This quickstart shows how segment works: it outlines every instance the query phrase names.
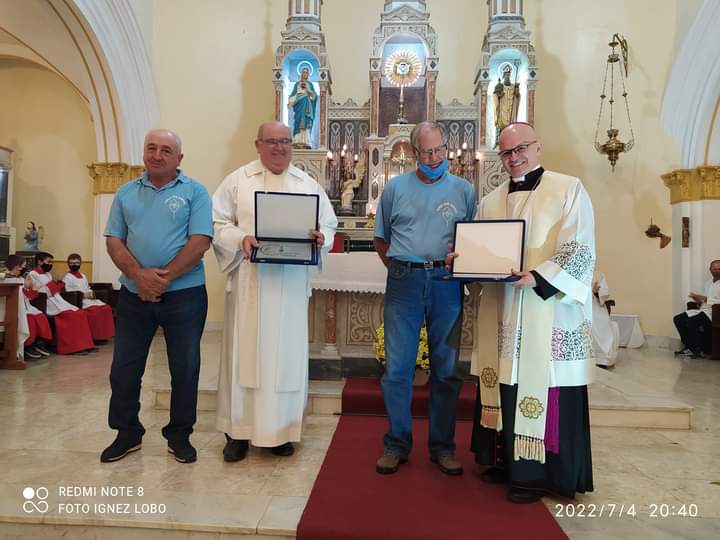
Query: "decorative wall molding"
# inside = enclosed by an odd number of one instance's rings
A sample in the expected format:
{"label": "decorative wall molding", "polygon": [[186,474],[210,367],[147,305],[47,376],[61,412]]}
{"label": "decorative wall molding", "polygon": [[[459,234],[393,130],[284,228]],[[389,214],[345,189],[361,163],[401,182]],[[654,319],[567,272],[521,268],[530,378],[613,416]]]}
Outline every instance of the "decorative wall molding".
{"label": "decorative wall molding", "polygon": [[98,162],[88,165],[89,173],[93,181],[93,195],[106,194],[114,194],[123,185],[129,181],[142,175],[145,169],[143,165],[130,165],[120,162]]}
{"label": "decorative wall molding", "polygon": [[678,203],[705,200],[720,200],[720,166],[702,166],[691,169],[680,169],[661,175],[663,181],[670,191],[670,201],[673,205]]}
{"label": "decorative wall molding", "polygon": [[331,103],[329,106],[328,116],[329,120],[365,120],[369,121],[370,117],[370,104],[369,100],[363,105],[359,105],[350,98],[343,103]]}

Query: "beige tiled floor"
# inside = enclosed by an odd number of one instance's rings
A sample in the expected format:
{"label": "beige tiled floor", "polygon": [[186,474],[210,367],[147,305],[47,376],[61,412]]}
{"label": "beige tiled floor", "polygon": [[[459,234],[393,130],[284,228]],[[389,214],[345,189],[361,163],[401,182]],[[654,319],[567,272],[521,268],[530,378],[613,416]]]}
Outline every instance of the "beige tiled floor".
{"label": "beige tiled floor", "polygon": [[[110,346],[89,357],[55,357],[32,364],[25,372],[0,372],[0,539],[9,538],[207,538],[232,538],[239,534],[261,534],[265,540],[292,534],[307,499],[338,420],[334,416],[309,416],[302,444],[292,458],[279,458],[259,449],[252,449],[248,459],[235,465],[222,462],[223,435],[215,431],[213,412],[200,412],[193,441],[200,455],[197,464],[180,465],[169,456],[159,430],[167,420],[167,412],[153,409],[151,387],[167,384],[167,365],[159,345],[151,357],[144,381],[142,419],[148,431],[141,451],[115,464],[99,464],[99,451],[113,439],[113,433],[106,427]],[[572,539],[716,538],[720,529],[720,487],[710,482],[720,480],[720,421],[716,412],[720,407],[720,361],[675,359],[667,350],[623,350],[613,374],[644,387],[659,398],[680,400],[694,406],[692,431],[663,431],[604,428],[593,429],[595,491],[572,502],[577,513],[594,505],[596,515],[608,503],[635,505],[637,517],[558,517],[560,524]],[[145,489],[142,497],[110,499],[99,496],[59,498],[58,486],[131,486]],[[166,504],[165,515],[105,513],[93,506],[99,502]],[[23,512],[23,488],[47,486],[50,506],[41,526],[38,515]],[[651,504],[675,506],[697,504],[699,518],[653,517],[648,514]],[[89,503],[88,515],[60,513],[59,503]],[[206,357],[217,354],[217,335],[210,333],[203,344]],[[561,507],[567,514],[567,501],[546,500],[553,514]],[[202,381],[211,385],[216,374],[203,370]]]}

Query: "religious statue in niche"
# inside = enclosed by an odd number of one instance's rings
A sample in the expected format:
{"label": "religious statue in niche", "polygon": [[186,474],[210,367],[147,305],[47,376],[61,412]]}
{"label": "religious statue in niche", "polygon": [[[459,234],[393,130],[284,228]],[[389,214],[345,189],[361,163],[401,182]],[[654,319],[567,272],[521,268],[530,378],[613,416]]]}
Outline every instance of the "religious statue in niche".
{"label": "religious statue in niche", "polygon": [[43,227],[41,226],[37,227],[33,221],[27,221],[26,228],[24,234],[24,241],[25,241],[23,249],[25,251],[39,251],[39,242],[43,237]]}
{"label": "religious statue in niche", "polygon": [[493,102],[495,114],[494,123],[496,131],[495,146],[498,147],[500,131],[509,124],[517,120],[520,98],[520,86],[517,80],[517,65],[515,71],[515,82],[511,81],[513,70],[510,65],[506,64],[502,71],[503,78],[501,82],[500,78],[493,91]]}
{"label": "religious statue in niche", "polygon": [[288,108],[292,108],[294,113],[294,119],[292,128],[293,136],[293,144],[294,148],[311,149],[311,135],[315,116],[317,96],[313,88],[313,84],[309,81],[310,71],[308,67],[303,67],[301,71],[301,77],[299,81],[295,83],[293,90],[289,97],[288,104]]}
{"label": "religious statue in niche", "polygon": [[365,152],[362,152],[359,162],[355,168],[354,173],[344,180],[341,186],[341,192],[340,196],[341,204],[341,212],[343,215],[352,214],[353,211],[352,204],[356,194],[356,190],[360,187],[365,173],[366,165],[366,159]]}

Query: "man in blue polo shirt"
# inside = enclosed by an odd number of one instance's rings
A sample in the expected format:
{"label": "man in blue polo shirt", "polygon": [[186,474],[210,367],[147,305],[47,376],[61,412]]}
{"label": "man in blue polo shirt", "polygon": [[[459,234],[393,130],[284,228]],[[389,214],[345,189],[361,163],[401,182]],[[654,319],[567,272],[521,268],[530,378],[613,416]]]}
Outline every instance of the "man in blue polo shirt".
{"label": "man in blue polo shirt", "polygon": [[141,382],[151,342],[159,326],[163,328],[166,343],[172,390],[169,423],[161,430],[168,443],[168,450],[178,462],[187,463],[196,461],[197,454],[189,439],[195,422],[200,361],[200,343],[207,312],[207,296],[202,256],[210,246],[213,234],[211,198],[202,184],[184,175],[179,168],[183,156],[179,137],[171,131],[158,129],[149,131],[145,138],[143,159],[146,170],[143,176],[122,186],[115,196],[105,232],[108,254],[122,272],[113,358],[110,376],[112,393],[109,410],[109,426],[118,431],[117,439],[101,454],[101,462],[116,461],[139,449],[145,431],[139,419]]}
{"label": "man in blue polo shirt", "polygon": [[381,383],[389,422],[389,430],[384,437],[384,452],[376,464],[376,472],[383,474],[395,473],[408,458],[412,445],[412,420],[411,416],[412,384],[420,331],[424,322],[427,326],[430,361],[429,448],[431,460],[437,463],[441,471],[450,475],[462,475],[463,468],[454,456],[455,444],[454,439],[457,401],[462,380],[456,372],[462,314],[462,290],[459,282],[432,279],[445,273],[444,260],[448,253],[448,245],[453,239],[455,221],[471,220],[475,211],[475,190],[469,182],[447,172],[447,138],[444,128],[436,122],[422,122],[413,129],[410,139],[418,165],[417,170],[394,178],[388,184],[382,194],[375,222],[374,245],[388,271],[384,310],[386,369]]}

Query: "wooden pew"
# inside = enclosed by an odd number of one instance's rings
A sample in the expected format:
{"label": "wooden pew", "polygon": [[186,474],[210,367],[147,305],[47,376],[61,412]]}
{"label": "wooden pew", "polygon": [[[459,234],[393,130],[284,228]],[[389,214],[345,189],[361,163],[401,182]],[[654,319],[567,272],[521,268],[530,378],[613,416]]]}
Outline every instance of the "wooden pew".
{"label": "wooden pew", "polygon": [[20,288],[20,284],[0,283],[0,297],[4,297],[5,301],[5,312],[4,319],[0,324],[4,329],[4,342],[2,350],[0,353],[0,369],[24,370],[26,367],[25,362],[21,361],[17,358],[18,340],[18,307]]}

